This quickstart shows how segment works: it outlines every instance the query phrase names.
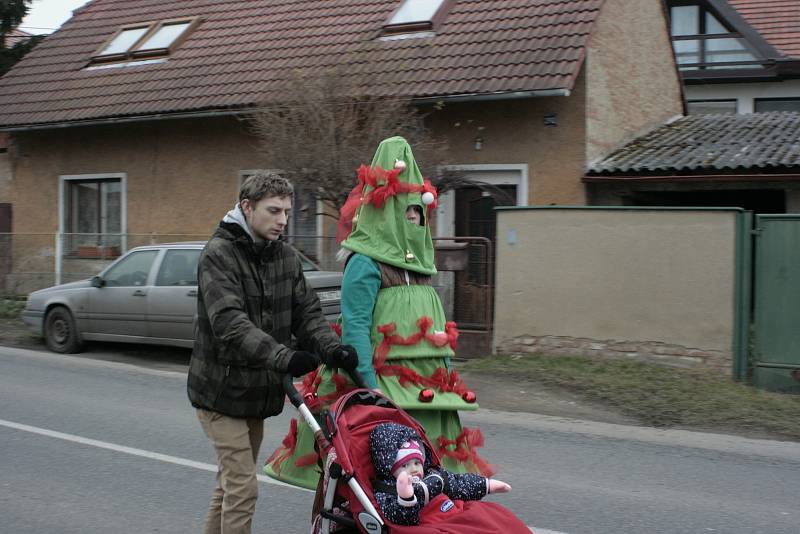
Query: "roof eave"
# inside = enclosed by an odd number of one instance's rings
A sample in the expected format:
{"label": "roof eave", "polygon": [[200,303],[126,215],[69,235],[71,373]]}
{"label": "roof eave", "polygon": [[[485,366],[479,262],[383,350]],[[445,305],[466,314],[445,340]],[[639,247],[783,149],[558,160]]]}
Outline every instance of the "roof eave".
{"label": "roof eave", "polygon": [[635,175],[587,174],[581,179],[585,183],[597,183],[664,182],[717,182],[754,181],[752,180],[781,182],[788,181],[800,181],[800,167],[796,173],[782,173],[778,174],[760,173],[756,174],[743,170],[741,174],[708,174],[703,171],[698,170],[696,174],[676,175],[655,175],[639,174]]}
{"label": "roof eave", "polygon": [[199,111],[191,111],[171,112],[148,115],[109,117],[81,120],[25,124],[4,126],[0,124],[0,132],[18,132],[88,126],[157,121],[168,120],[234,116],[247,113],[249,107],[244,107],[237,108],[230,108],[210,109]]}

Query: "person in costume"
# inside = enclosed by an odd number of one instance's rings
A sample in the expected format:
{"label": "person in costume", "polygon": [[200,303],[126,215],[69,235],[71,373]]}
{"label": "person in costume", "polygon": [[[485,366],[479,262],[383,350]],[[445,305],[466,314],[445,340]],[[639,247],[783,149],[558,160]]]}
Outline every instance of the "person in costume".
{"label": "person in costume", "polygon": [[[409,145],[403,137],[391,137],[381,142],[369,167],[362,165],[358,170],[358,182],[340,212],[339,240],[343,249],[349,252],[342,282],[341,343],[354,347],[358,355],[358,370],[368,387],[379,390],[420,422],[446,468],[455,472],[476,471],[489,476],[493,470],[474,450],[484,444],[480,430],[462,428],[457,410],[474,410],[478,408],[474,392],[470,391],[449,364],[457,344],[458,332],[455,323],[446,321],[444,310],[430,279],[436,272],[429,219],[436,204],[437,191],[421,174]],[[304,487],[315,488],[319,475],[312,431],[306,425],[293,419],[289,433],[279,448],[266,460],[265,473],[280,480]],[[305,402],[312,411],[324,409],[354,387],[345,373],[331,367],[322,367],[304,381]]]}
{"label": "person in costume", "polygon": [[386,520],[399,525],[419,525],[421,520],[436,521],[437,517],[427,517],[447,514],[451,510],[457,510],[456,506],[447,504],[450,499],[464,501],[481,499],[489,493],[504,493],[511,490],[511,486],[499,480],[488,478],[472,473],[457,474],[431,465],[431,455],[426,445],[412,428],[396,423],[383,423],[375,426],[369,436],[369,448],[376,475],[373,485],[374,495],[379,508]]}

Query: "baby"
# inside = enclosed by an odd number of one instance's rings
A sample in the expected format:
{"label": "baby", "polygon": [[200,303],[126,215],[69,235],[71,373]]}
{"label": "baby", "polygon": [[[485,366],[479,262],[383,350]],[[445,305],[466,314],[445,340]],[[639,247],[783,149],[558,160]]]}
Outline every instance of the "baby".
{"label": "baby", "polygon": [[[379,507],[387,520],[398,525],[418,525],[424,515],[443,514],[457,510],[459,506],[451,500],[461,501],[479,500],[489,493],[503,493],[511,490],[511,486],[504,482],[483,477],[472,473],[458,474],[430,465],[431,454],[424,442],[411,427],[395,423],[383,423],[376,426],[369,435],[369,444],[376,476],[373,486],[374,494]],[[426,507],[432,501],[437,501],[438,506]]]}

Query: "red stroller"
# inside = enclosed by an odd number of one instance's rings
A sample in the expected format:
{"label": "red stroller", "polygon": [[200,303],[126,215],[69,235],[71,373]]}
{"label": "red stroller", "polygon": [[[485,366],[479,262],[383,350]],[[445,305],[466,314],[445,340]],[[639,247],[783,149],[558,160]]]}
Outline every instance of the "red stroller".
{"label": "red stroller", "polygon": [[[311,533],[316,534],[342,533],[393,534],[530,534],[531,530],[509,510],[494,502],[482,501],[455,501],[456,512],[437,517],[433,522],[422,520],[420,525],[412,526],[395,525],[387,521],[378,510],[371,483],[375,476],[368,443],[368,437],[373,428],[380,423],[393,422],[411,427],[420,435],[433,455],[433,463],[440,466],[440,461],[417,421],[383,395],[364,388],[355,390],[341,397],[327,413],[322,413],[322,427],[306,405],[292,383],[291,376],[284,377],[284,387],[291,401],[314,432],[323,465],[323,471],[314,504]],[[357,384],[364,385],[357,374],[354,378]]]}

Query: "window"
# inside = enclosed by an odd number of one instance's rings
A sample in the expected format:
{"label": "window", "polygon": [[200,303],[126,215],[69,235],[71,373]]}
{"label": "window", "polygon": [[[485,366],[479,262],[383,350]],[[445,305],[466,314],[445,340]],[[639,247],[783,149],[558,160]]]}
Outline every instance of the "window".
{"label": "window", "polygon": [[160,266],[156,281],[156,286],[195,286],[198,284],[197,279],[197,268],[201,249],[181,249],[179,250],[168,250]]}
{"label": "window", "polygon": [[406,34],[418,32],[424,32],[433,30],[435,25],[441,21],[446,11],[443,7],[447,2],[447,0],[403,0],[400,6],[392,15],[384,25],[383,28],[385,34]]}
{"label": "window", "polygon": [[737,100],[698,100],[696,101],[687,101],[687,110],[690,115],[700,114],[737,113]]}
{"label": "window", "polygon": [[692,4],[688,5],[675,5],[670,8],[670,20],[672,40],[677,62],[681,71],[701,69],[705,70],[743,68],[752,68],[761,66],[758,59],[750,50],[745,40],[737,33],[733,32],[721,22],[717,16],[703,4]]}
{"label": "window", "polygon": [[62,229],[65,236],[65,250],[67,254],[90,258],[105,258],[118,256],[122,248],[122,186],[120,178],[99,178],[77,179],[64,179],[63,198],[63,218]]}
{"label": "window", "polygon": [[784,111],[800,111],[800,97],[796,98],[755,98],[754,107],[755,112]]}
{"label": "window", "polygon": [[198,22],[198,18],[146,23],[121,27],[90,59],[91,64],[102,63],[120,63],[151,60],[155,58],[164,58],[173,52],[176,48],[196,26]]}
{"label": "window", "polygon": [[113,287],[142,286],[146,285],[149,272],[158,252],[157,250],[147,250],[132,253],[113,266],[102,275],[106,286]]}

